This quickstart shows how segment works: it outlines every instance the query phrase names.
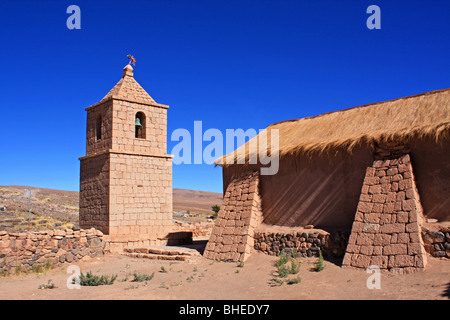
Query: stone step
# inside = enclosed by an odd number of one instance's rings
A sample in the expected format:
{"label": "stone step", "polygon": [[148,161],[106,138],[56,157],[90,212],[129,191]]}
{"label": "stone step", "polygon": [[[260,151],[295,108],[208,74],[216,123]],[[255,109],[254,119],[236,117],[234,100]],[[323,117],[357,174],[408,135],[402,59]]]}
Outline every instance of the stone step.
{"label": "stone step", "polygon": [[128,247],[124,248],[124,254],[131,257],[137,258],[141,258],[161,260],[191,261],[189,259],[196,257],[200,257],[201,255],[197,250],[189,248],[184,247],[168,246],[142,246],[140,247]]}
{"label": "stone step", "polygon": [[163,255],[155,254],[135,253],[125,253],[125,255],[134,258],[140,258],[158,260],[166,260],[185,261],[189,261],[190,257],[189,256],[179,255]]}

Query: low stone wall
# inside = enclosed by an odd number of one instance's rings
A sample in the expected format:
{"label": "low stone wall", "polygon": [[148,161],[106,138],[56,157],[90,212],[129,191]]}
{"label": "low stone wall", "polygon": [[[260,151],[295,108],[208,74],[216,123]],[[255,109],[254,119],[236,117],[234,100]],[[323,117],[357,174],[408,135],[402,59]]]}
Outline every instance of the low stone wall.
{"label": "low stone wall", "polygon": [[195,237],[209,237],[211,234],[212,230],[214,226],[214,221],[208,222],[185,222],[174,220],[173,230],[176,231],[185,231],[192,232],[192,236]]}
{"label": "low stone wall", "polygon": [[422,226],[422,238],[424,242],[424,246],[427,253],[434,257],[443,258],[450,258],[450,226],[446,226],[438,227],[437,230],[430,230],[429,228]]}
{"label": "low stone wall", "polygon": [[255,232],[255,240],[254,249],[270,255],[279,255],[283,250],[288,253],[292,253],[295,249],[298,255],[304,257],[317,257],[320,250],[324,256],[335,257],[342,257],[344,256],[349,234],[344,232],[337,232],[332,235],[326,231],[320,230],[303,230],[301,231],[292,231],[287,233],[259,231]]}
{"label": "low stone wall", "polygon": [[22,233],[9,233],[4,231],[0,231],[0,273],[11,273],[19,270],[27,272],[32,270],[35,266],[48,264],[52,267],[60,266],[65,263],[72,263],[90,257],[102,256],[109,251],[109,244],[103,240],[103,232],[93,229],[82,230],[75,231],[71,229],[59,230],[52,230]]}

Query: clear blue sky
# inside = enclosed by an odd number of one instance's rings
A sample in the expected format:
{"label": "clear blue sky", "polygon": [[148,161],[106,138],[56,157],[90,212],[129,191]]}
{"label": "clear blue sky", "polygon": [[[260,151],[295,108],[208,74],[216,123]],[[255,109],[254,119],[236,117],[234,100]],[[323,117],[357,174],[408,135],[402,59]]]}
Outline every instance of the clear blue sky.
{"label": "clear blue sky", "polygon": [[[0,4],[1,75],[0,80],[1,135],[0,144],[0,185],[24,185],[71,190],[79,189],[79,158],[85,154],[86,113],[84,108],[97,102],[119,81],[129,52],[136,57],[135,78],[157,102],[169,105],[168,134],[179,127],[193,130],[193,121],[203,121],[203,128],[234,129],[261,129],[274,122],[310,116],[344,108],[450,87],[450,1],[312,0],[164,0],[126,1],[44,0],[40,1],[2,0]],[[173,165],[173,187],[222,192],[222,173],[220,168],[206,165]],[[68,30],[66,8],[73,3],[81,8],[81,30]],[[368,30],[366,8],[373,3],[381,8],[381,30]],[[169,141],[168,152],[175,145]]]}

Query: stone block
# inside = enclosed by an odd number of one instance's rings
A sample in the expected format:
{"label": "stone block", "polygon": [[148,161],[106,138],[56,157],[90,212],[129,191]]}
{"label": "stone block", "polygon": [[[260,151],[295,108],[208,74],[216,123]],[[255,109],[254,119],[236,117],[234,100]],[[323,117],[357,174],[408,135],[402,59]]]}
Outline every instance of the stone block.
{"label": "stone block", "polygon": [[419,243],[408,243],[408,255],[414,255],[421,254],[422,252],[422,245]]}
{"label": "stone block", "polygon": [[356,240],[356,244],[359,245],[373,245],[374,243],[374,234],[364,233],[360,233],[357,238]]}
{"label": "stone block", "polygon": [[357,211],[364,213],[369,213],[371,212],[373,207],[373,203],[366,202],[362,202],[360,201],[358,205]]}
{"label": "stone block", "polygon": [[396,219],[397,223],[408,223],[409,221],[409,213],[407,212],[399,212],[397,213],[397,217]]}
{"label": "stone block", "polygon": [[389,224],[385,224],[381,226],[381,233],[387,234],[400,233],[405,232],[405,224],[397,223],[391,223]]}
{"label": "stone block", "polygon": [[386,202],[387,195],[385,194],[377,194],[373,195],[373,197],[372,202],[382,204]]}
{"label": "stone block", "polygon": [[371,185],[370,187],[369,185],[368,193],[371,194],[381,194],[382,191],[381,186],[382,185]]}
{"label": "stone block", "polygon": [[351,265],[353,265],[353,266],[366,269],[368,267],[369,267],[371,261],[371,257],[366,255],[359,254],[356,259],[355,263]]}
{"label": "stone block", "polygon": [[364,215],[364,222],[369,223],[379,223],[380,221],[381,213],[368,213]]}
{"label": "stone block", "polygon": [[416,208],[416,203],[414,199],[410,199],[406,200],[403,200],[402,203],[402,210],[404,211],[408,211],[415,210]]}
{"label": "stone block", "polygon": [[397,174],[398,173],[398,169],[395,167],[391,168],[386,171],[386,173],[388,176],[393,176]]}
{"label": "stone block", "polygon": [[408,248],[406,244],[389,244],[383,248],[383,255],[389,255],[387,256],[394,255],[406,255],[408,252]]}
{"label": "stone block", "polygon": [[379,220],[380,225],[387,224],[389,224],[391,220],[391,214],[389,213],[384,213],[380,215],[380,222]]}
{"label": "stone block", "polygon": [[349,253],[351,253],[358,254],[360,251],[361,246],[357,245],[349,245],[351,244],[347,245],[347,247],[346,251]]}
{"label": "stone block", "polygon": [[415,260],[414,256],[412,256],[404,254],[398,254],[400,255],[396,255],[395,258],[393,267],[413,267],[415,264]]}
{"label": "stone block", "polygon": [[380,178],[378,177],[366,177],[364,181],[364,185],[371,186],[372,186],[376,185],[380,183]]}
{"label": "stone block", "polygon": [[385,246],[390,244],[391,242],[391,235],[382,233],[383,234],[375,234],[373,244],[376,246]]}
{"label": "stone block", "polygon": [[355,252],[355,253],[359,253],[364,255],[371,256],[373,254],[374,246],[361,246],[359,252]]}
{"label": "stone block", "polygon": [[381,269],[386,269],[387,267],[388,261],[388,257],[379,255],[375,255],[371,257],[370,265],[374,265],[379,267]]}
{"label": "stone block", "polygon": [[413,233],[419,233],[419,226],[417,222],[412,222],[414,223],[410,223],[406,225],[406,232]]}
{"label": "stone block", "polygon": [[383,213],[390,214],[394,213],[395,209],[395,203],[385,203],[383,206]]}

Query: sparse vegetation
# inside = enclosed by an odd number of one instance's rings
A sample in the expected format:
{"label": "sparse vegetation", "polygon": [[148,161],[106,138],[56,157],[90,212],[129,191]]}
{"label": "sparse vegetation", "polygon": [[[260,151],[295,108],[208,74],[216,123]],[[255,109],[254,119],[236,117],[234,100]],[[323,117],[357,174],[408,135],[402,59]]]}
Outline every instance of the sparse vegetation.
{"label": "sparse vegetation", "polygon": [[47,284],[43,284],[39,285],[38,289],[54,289],[58,287],[53,283],[51,279],[49,280],[48,280]]}
{"label": "sparse vegetation", "polygon": [[301,282],[301,278],[298,276],[295,278],[294,278],[286,280],[286,284],[290,285],[295,284],[297,284]]}
{"label": "sparse vegetation", "polygon": [[192,275],[187,278],[185,279],[189,282],[194,280],[194,276]]}
{"label": "sparse vegetation", "polygon": [[217,217],[220,210],[220,206],[218,205],[214,205],[213,207],[212,205],[212,209],[214,212],[213,217],[215,218]]}
{"label": "sparse vegetation", "polygon": [[160,271],[162,273],[168,273],[169,271],[167,269],[166,270],[164,266],[161,266]]}
{"label": "sparse vegetation", "polygon": [[278,255],[279,260],[277,261],[275,265],[277,268],[285,264],[289,261],[289,257],[285,250],[281,250],[283,251]]}
{"label": "sparse vegetation", "polygon": [[[117,275],[103,275],[99,276],[97,275],[93,275],[90,271],[85,275],[82,273],[80,273],[79,280],[81,286],[93,286],[108,285],[112,285],[117,278]],[[75,279],[74,278],[73,283],[75,283]]]}
{"label": "sparse vegetation", "polygon": [[[294,260],[298,257],[297,250],[287,253],[284,249],[278,256],[279,258],[275,264],[277,271],[275,278],[271,279],[271,283],[274,285],[281,285],[284,283],[291,284],[300,283],[301,279],[298,275],[295,279],[287,279],[290,274],[295,274],[299,273],[301,263]],[[286,266],[289,261],[291,261],[290,267]]]}
{"label": "sparse vegetation", "polygon": [[296,274],[300,271],[300,267],[301,263],[299,262],[295,262],[295,260],[293,259],[291,259],[291,268],[289,269],[289,273],[292,274]]}
{"label": "sparse vegetation", "polygon": [[325,266],[324,265],[324,261],[321,250],[320,252],[319,250],[319,256],[318,258],[314,264],[314,271],[319,272],[323,270]]}
{"label": "sparse vegetation", "polygon": [[15,269],[15,275],[20,275],[22,272],[22,264],[20,263]]}
{"label": "sparse vegetation", "polygon": [[140,274],[135,272],[133,275],[133,279],[130,281],[135,282],[144,282],[152,280],[154,276],[154,271],[153,273],[149,275],[150,274]]}

